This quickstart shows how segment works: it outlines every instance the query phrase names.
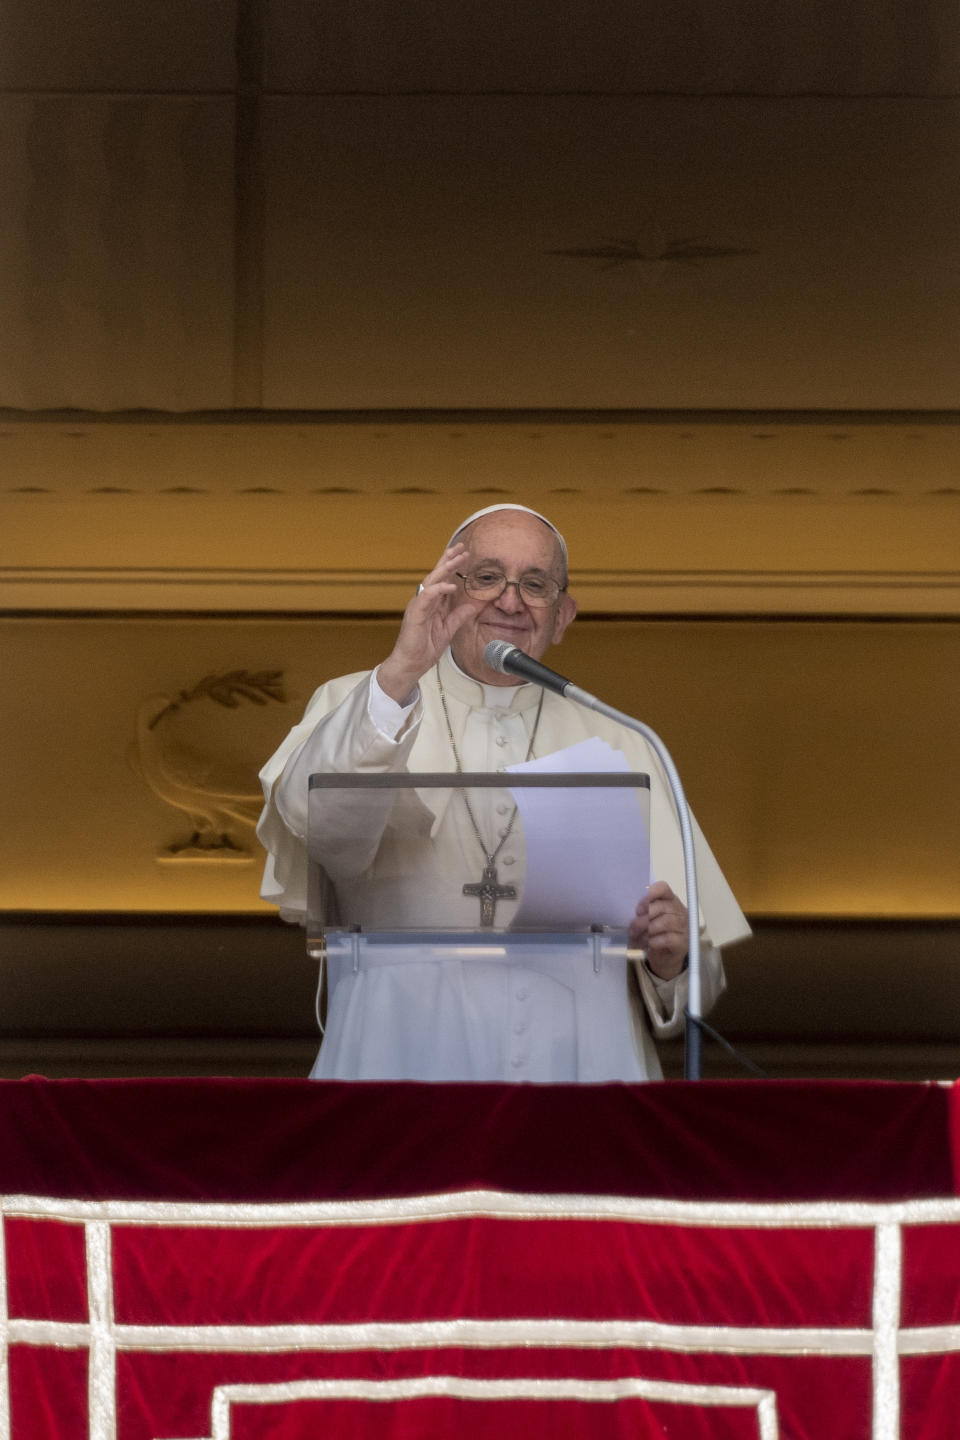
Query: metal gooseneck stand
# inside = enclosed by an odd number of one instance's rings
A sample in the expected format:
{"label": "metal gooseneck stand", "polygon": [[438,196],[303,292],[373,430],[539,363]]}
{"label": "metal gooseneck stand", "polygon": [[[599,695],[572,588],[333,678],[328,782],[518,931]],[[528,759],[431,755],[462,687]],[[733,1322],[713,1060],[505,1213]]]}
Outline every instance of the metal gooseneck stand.
{"label": "metal gooseneck stand", "polygon": [[494,640],[485,647],[485,660],[494,669],[543,685],[570,700],[636,732],[648,741],[664,768],[677,812],[683,849],[688,916],[688,951],[689,985],[685,1042],[684,1078],[698,1080],[702,1071],[702,999],[699,924],[699,901],[694,844],[689,810],[678,771],[666,746],[657,734],[643,722],[616,709],[520,651],[508,642]]}
{"label": "metal gooseneck stand", "polygon": [[702,1002],[699,923],[699,898],[694,843],[689,810],[678,771],[666,746],[659,736],[645,723],[618,710],[569,682],[563,692],[567,698],[638,733],[646,739],[662,764],[669,783],[679,822],[683,851],[688,917],[688,952],[689,984],[684,1059],[684,1075],[686,1079],[700,1080],[702,1072],[702,1035],[699,1023],[702,1017]]}

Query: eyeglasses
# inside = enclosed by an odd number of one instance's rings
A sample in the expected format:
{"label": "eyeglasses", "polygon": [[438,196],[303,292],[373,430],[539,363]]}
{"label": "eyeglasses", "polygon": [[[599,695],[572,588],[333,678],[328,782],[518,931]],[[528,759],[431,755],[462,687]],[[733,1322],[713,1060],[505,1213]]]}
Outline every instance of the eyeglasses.
{"label": "eyeglasses", "polygon": [[492,600],[499,598],[509,586],[515,586],[520,597],[532,608],[542,608],[553,604],[566,588],[548,576],[537,573],[524,574],[517,580],[508,580],[502,572],[489,568],[482,568],[466,574],[455,572],[463,582],[466,593],[479,599]]}

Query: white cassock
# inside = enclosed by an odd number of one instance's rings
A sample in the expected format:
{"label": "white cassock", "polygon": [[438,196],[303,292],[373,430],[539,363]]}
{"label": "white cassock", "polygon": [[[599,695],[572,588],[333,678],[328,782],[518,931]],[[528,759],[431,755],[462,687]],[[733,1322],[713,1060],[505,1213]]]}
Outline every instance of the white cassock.
{"label": "white cassock", "polygon": [[[436,960],[421,952],[399,958],[391,946],[366,954],[358,966],[331,956],[326,1033],[312,1074],[314,1078],[450,1081],[633,1082],[662,1076],[654,1041],[681,1032],[688,989],[687,974],[666,982],[620,956],[607,956],[598,970],[576,944],[568,953],[524,947],[521,958]],[[418,699],[405,709],[388,700],[368,672],[333,680],[315,692],[301,721],[261,771],[266,801],[257,832],[269,853],[261,893],[288,919],[303,922],[306,914],[308,777],[314,773],[455,772],[457,768],[440,699],[441,682],[462,769],[487,773],[526,759],[542,696],[533,754],[542,757],[595,735],[623,751],[631,770],[650,774],[651,873],[685,898],[682,845],[672,800],[658,760],[644,738],[537,686],[490,687],[465,676],[447,654],[420,682]],[[467,929],[479,923],[479,902],[461,894],[464,882],[479,880],[485,858],[460,798],[447,790],[434,792],[430,844],[412,846],[419,858],[409,878],[411,895],[445,894],[443,925],[449,924],[451,904]],[[703,1011],[708,1011],[725,986],[719,947],[750,935],[749,927],[699,828],[694,821],[701,914]],[[474,812],[490,854],[494,850],[514,808],[507,791],[474,792]],[[500,879],[522,892],[525,856],[522,841],[511,832],[496,860]],[[320,858],[335,882],[343,872],[346,839],[340,831]],[[392,842],[394,855],[373,864],[371,894],[377,895],[377,863],[393,875],[403,838],[387,834],[383,854]],[[496,926],[506,926],[518,901],[497,902]],[[420,924],[431,924],[418,899]],[[376,917],[365,916],[365,928],[376,928]]]}

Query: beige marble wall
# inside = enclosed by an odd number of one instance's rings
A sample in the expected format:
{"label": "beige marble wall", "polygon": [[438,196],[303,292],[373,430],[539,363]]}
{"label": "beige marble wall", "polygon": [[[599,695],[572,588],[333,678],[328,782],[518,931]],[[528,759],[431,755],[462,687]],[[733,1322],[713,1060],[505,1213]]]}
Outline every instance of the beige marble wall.
{"label": "beige marble wall", "polygon": [[[960,699],[960,628],[956,623],[583,619],[574,626],[554,660],[588,689],[653,725],[672,748],[694,806],[746,910],[774,916],[937,917],[956,913],[956,856],[960,847],[955,782],[956,716]],[[23,618],[0,621],[5,670],[0,713],[7,777],[0,847],[0,909],[52,911],[256,911],[260,858],[249,822],[258,809],[256,772],[322,678],[376,663],[390,645],[393,619]],[[230,836],[234,851],[198,855],[189,845],[199,814]],[[199,682],[233,674],[235,707],[217,703]],[[137,763],[137,724],[161,716]],[[285,704],[265,692],[272,672],[282,672]],[[166,772],[159,791],[149,777],[154,764]]]}

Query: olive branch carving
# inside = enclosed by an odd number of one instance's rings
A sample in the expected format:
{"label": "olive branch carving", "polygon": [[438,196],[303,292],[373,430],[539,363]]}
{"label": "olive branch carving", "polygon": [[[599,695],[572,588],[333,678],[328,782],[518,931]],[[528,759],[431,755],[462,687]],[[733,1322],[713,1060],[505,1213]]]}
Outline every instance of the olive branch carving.
{"label": "olive branch carving", "polygon": [[206,697],[225,708],[237,709],[244,700],[263,706],[273,700],[284,704],[287,697],[282,681],[283,671],[261,671],[255,672],[239,669],[216,675],[207,675],[189,690],[181,690],[150,722],[148,728],[153,729],[165,715],[175,712],[183,705]]}

